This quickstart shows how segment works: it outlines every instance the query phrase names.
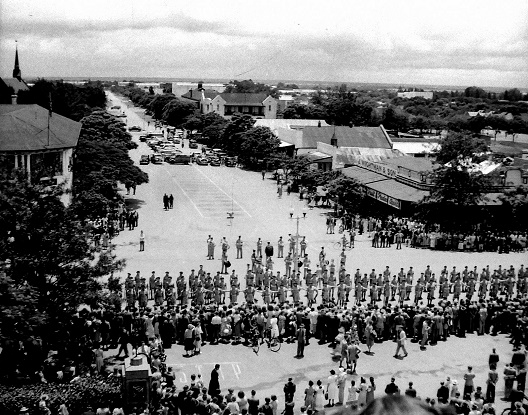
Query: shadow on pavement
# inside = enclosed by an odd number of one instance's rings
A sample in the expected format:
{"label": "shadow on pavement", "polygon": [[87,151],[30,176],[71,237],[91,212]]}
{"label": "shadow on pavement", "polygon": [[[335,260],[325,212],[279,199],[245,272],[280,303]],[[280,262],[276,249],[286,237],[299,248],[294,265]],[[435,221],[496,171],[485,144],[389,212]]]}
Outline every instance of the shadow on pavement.
{"label": "shadow on pavement", "polygon": [[142,200],[134,198],[126,198],[125,200],[125,204],[127,208],[132,209],[137,209],[141,207],[141,206],[145,204],[146,203]]}

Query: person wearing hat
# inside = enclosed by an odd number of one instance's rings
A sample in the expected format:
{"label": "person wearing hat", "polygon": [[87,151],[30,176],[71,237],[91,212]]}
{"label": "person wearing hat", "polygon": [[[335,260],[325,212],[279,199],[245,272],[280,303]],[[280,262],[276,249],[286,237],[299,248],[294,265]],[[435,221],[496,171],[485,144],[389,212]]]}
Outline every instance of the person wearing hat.
{"label": "person wearing hat", "polygon": [[296,332],[297,346],[297,353],[296,357],[299,358],[303,358],[304,356],[304,350],[306,342],[306,338],[307,338],[305,325],[302,322]]}

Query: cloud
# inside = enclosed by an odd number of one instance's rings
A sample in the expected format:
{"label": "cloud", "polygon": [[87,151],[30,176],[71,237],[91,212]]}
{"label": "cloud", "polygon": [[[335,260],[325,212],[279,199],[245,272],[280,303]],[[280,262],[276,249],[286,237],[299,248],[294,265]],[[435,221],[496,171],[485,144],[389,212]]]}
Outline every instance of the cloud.
{"label": "cloud", "polygon": [[71,20],[64,20],[33,18],[29,16],[8,19],[3,22],[3,28],[4,36],[18,37],[27,36],[36,36],[52,38],[73,37],[92,37],[101,34],[107,35],[117,31],[132,30],[139,32],[155,29],[166,28],[188,33],[207,33],[215,35],[222,35],[242,37],[253,35],[235,24],[217,21],[209,21],[197,19],[180,13],[175,13],[166,16],[153,18],[143,17],[132,20],[125,19],[121,20],[116,19],[92,20],[85,19]]}
{"label": "cloud", "polygon": [[455,81],[466,84],[528,86],[528,29],[526,23],[528,4],[525,0],[510,0],[508,7],[490,0],[408,0],[401,2],[386,0],[335,0],[329,4],[314,0],[269,0],[266,7],[236,0],[223,4],[210,0],[191,2],[168,0],[90,0],[3,0],[0,4],[0,72],[6,74],[11,73],[14,40],[18,39],[24,73],[38,76],[195,77],[232,78],[238,74],[257,79],[278,79],[404,83],[429,82],[448,84]]}

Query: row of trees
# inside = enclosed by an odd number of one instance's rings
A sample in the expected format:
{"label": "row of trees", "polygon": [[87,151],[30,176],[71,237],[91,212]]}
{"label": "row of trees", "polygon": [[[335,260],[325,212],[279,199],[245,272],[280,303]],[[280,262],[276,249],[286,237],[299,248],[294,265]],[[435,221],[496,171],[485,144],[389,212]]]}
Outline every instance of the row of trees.
{"label": "row of trees", "polygon": [[[103,216],[121,199],[117,191],[119,183],[141,184],[148,181],[148,176],[134,165],[127,152],[135,146],[124,124],[103,110],[106,101],[104,91],[100,85],[79,86],[41,80],[31,88],[24,99],[33,98],[27,103],[37,103],[47,108],[52,93],[52,111],[81,121],[83,125],[74,157],[73,203],[66,208],[59,199],[63,189],[45,188],[38,183],[29,183],[23,172],[6,170],[4,165],[0,166],[0,336],[4,369],[10,372],[16,368],[19,342],[31,344],[34,338],[41,337],[44,350],[55,349],[74,362],[80,357],[74,349],[77,341],[71,329],[72,317],[83,303],[96,308],[110,299],[101,278],[119,271],[124,267],[124,261],[118,260],[111,252],[95,247],[91,240],[92,229],[87,220]],[[36,371],[40,366],[39,356],[28,356],[27,369]]]}

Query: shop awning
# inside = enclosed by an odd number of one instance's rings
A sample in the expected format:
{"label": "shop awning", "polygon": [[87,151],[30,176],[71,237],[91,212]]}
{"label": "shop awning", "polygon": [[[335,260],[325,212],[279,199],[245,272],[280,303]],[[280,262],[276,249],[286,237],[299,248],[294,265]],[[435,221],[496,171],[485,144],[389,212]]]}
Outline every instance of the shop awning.
{"label": "shop awning", "polygon": [[379,181],[390,180],[389,178],[381,174],[363,168],[361,167],[354,166],[350,167],[344,168],[341,171],[344,176],[357,180],[359,183],[366,184]]}
{"label": "shop awning", "polygon": [[306,155],[302,156],[313,162],[320,161],[318,162],[325,161],[330,161],[332,160],[332,156],[328,154],[317,151],[316,151],[305,154]]}
{"label": "shop awning", "polygon": [[369,188],[377,191],[395,199],[402,201],[414,202],[418,202],[422,200],[429,192],[422,190],[417,189],[413,187],[400,183],[392,179],[382,181],[370,183],[366,185]]}

